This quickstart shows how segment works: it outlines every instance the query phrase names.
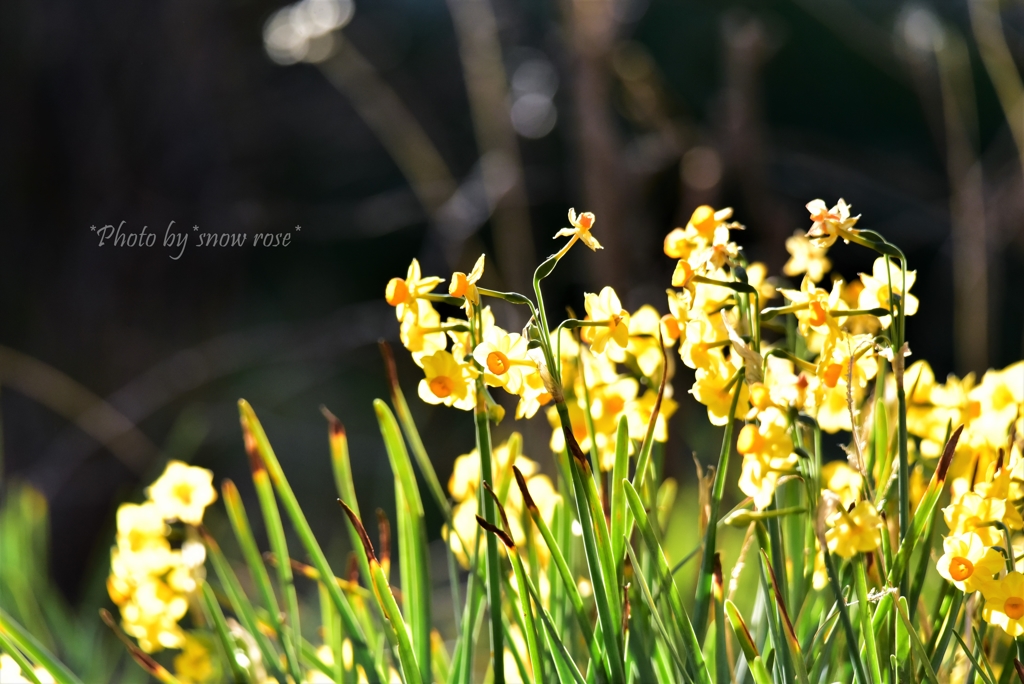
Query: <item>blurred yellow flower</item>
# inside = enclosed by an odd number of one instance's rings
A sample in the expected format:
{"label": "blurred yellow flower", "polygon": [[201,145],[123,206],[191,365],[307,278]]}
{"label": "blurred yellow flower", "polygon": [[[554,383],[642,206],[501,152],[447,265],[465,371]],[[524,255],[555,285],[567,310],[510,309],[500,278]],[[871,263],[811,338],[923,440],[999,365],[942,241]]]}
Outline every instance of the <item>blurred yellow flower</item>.
{"label": "blurred yellow flower", "polygon": [[826,539],[830,552],[849,559],[860,553],[872,552],[880,545],[879,528],[885,526],[873,504],[867,501],[861,501],[850,511],[840,508],[828,517],[828,523],[830,527],[826,532]]}
{"label": "blurred yellow flower", "polygon": [[985,601],[982,611],[983,616],[986,621],[1000,627],[1014,639],[1024,633],[1024,576],[1019,572],[1014,571],[1006,574],[1002,579],[994,580],[981,588]]}
{"label": "blurred yellow flower", "polygon": [[182,684],[202,684],[213,681],[215,673],[215,668],[213,663],[209,646],[202,640],[191,634],[186,634],[184,638],[183,650],[173,660],[175,675]]}
{"label": "blurred yellow flower", "polygon": [[629,341],[630,314],[622,308],[618,297],[613,288],[606,286],[601,290],[600,294],[585,293],[585,307],[588,315],[587,320],[605,325],[587,326],[581,329],[581,337],[590,344],[592,351],[596,354],[603,353],[609,341],[614,342],[619,348],[625,348]]}
{"label": "blurred yellow flower", "polygon": [[805,273],[810,280],[815,283],[820,282],[824,276],[831,268],[831,261],[825,256],[829,247],[813,242],[802,231],[797,231],[790,237],[786,239],[785,246],[790,255],[789,259],[783,267],[783,273],[788,276],[795,276]]}
{"label": "blurred yellow flower", "polygon": [[754,499],[755,506],[761,511],[772,502],[777,483],[780,477],[795,470],[797,459],[789,433],[786,418],[778,409],[769,408],[760,414],[760,426],[751,423],[743,426],[737,438],[737,452],[744,456],[739,483],[741,491]]}
{"label": "blurred yellow flower", "polygon": [[168,463],[164,472],[148,489],[149,496],[164,518],[170,520],[176,519],[187,524],[196,525],[201,524],[205,508],[216,500],[217,494],[213,486],[213,473],[207,469],[190,466],[182,462],[173,460]]}
{"label": "blurred yellow flower", "polygon": [[863,485],[863,475],[843,461],[833,461],[823,465],[821,471],[822,487],[836,494],[844,507],[849,507],[859,498]]}
{"label": "blurred yellow flower", "polygon": [[590,249],[595,251],[603,248],[590,232],[596,220],[594,214],[590,212],[583,212],[577,216],[575,209],[569,208],[568,218],[572,227],[559,230],[554,236],[555,240],[560,237],[571,237],[571,240],[562,247],[557,254],[560,259],[577,240],[584,242]]}
{"label": "blurred yellow flower", "polygon": [[829,210],[823,199],[815,199],[808,203],[806,207],[813,222],[812,227],[807,231],[807,236],[823,247],[830,247],[843,232],[855,232],[853,227],[860,217],[850,217],[850,208],[843,199],[839,199],[836,205]]}
{"label": "blurred yellow flower", "polygon": [[[912,315],[916,313],[918,308],[918,298],[908,293],[916,280],[916,271],[907,270],[906,275],[906,281],[904,285],[900,266],[886,257],[879,257],[874,262],[871,276],[861,273],[861,281],[864,286],[859,295],[858,308],[863,309],[882,308],[890,311],[890,292],[900,297],[905,315]],[[883,328],[888,328],[891,322],[891,316],[882,316],[878,318]],[[892,286],[890,291],[890,278]]]}
{"label": "blurred yellow flower", "polygon": [[[707,368],[699,368],[696,373],[696,380],[690,392],[698,401],[706,406],[710,423],[716,426],[723,426],[729,421],[733,395],[737,391],[736,368],[731,362],[724,359]],[[744,416],[749,409],[748,399],[749,393],[747,383],[739,381],[739,395],[735,416]]]}

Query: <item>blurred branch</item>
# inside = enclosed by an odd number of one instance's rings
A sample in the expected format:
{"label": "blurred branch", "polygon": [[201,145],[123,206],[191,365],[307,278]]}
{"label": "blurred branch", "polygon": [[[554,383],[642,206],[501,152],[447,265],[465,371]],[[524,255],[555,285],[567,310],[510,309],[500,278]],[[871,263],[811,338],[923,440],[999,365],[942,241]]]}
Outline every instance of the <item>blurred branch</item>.
{"label": "blurred branch", "polygon": [[414,116],[405,106],[391,87],[382,79],[373,66],[351,42],[345,39],[341,32],[335,32],[336,50],[332,57],[318,66],[331,83],[346,95],[367,126],[371,128],[408,180],[418,198],[432,216],[436,214],[443,204],[456,191],[456,183],[446,163]]}
{"label": "blurred branch", "polygon": [[84,432],[104,446],[128,468],[135,473],[142,473],[159,455],[159,450],[125,415],[67,375],[33,357],[0,345],[0,383],[33,399],[76,425]]}
{"label": "blurred branch", "polygon": [[971,24],[982,60],[994,87],[1016,146],[1021,164],[1024,173],[1024,85],[1009,49],[1003,30],[998,4],[993,0],[969,0],[968,5],[970,10]]}
{"label": "blurred branch", "polygon": [[988,244],[986,224],[982,166],[976,154],[977,134],[976,94],[971,73],[970,57],[964,40],[955,28],[948,26],[933,41],[942,98],[946,135],[947,171],[949,178],[953,249],[955,358],[958,373],[983,372],[988,368],[989,331]]}
{"label": "blurred branch", "polygon": [[792,0],[792,2],[829,29],[844,44],[878,69],[896,81],[906,84],[908,80],[896,57],[890,47],[892,40],[891,35],[862,14],[853,4],[842,0]]}
{"label": "blurred branch", "polygon": [[507,289],[527,291],[530,281],[530,269],[535,257],[523,171],[516,136],[511,125],[508,81],[504,66],[495,15],[489,0],[448,0],[447,4],[453,20],[479,153],[482,160],[489,158],[492,162],[481,165],[485,189],[496,205],[494,209],[494,237],[496,258]]}

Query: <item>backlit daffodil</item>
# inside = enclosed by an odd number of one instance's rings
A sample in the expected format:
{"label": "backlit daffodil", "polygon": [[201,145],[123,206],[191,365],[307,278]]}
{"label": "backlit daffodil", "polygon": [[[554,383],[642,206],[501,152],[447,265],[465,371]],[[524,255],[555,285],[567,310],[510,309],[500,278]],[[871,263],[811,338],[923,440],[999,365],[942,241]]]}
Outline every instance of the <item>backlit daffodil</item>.
{"label": "backlit daffodil", "polygon": [[761,511],[771,503],[778,480],[781,476],[794,471],[797,461],[785,416],[778,409],[770,408],[760,414],[761,425],[747,424],[741,429],[737,441],[736,450],[744,456],[739,485],[744,494],[753,497],[755,505]]}
{"label": "backlit daffodil", "polygon": [[[862,309],[882,308],[890,311],[890,291],[901,299],[905,315],[912,315],[916,313],[918,308],[918,298],[908,293],[916,279],[916,271],[907,270],[906,275],[906,281],[904,285],[900,267],[885,257],[879,257],[874,262],[871,276],[861,273],[861,280],[864,286],[860,293],[858,305]],[[891,321],[891,316],[883,316],[879,318],[883,328],[888,328]]]}
{"label": "backlit daffodil", "polygon": [[836,494],[844,507],[849,507],[858,499],[863,485],[863,476],[843,461],[833,461],[822,466],[821,477],[823,487]]}
{"label": "backlit daffodil", "polygon": [[604,248],[590,232],[596,220],[594,214],[590,212],[583,212],[577,215],[574,209],[570,207],[568,217],[571,227],[563,228],[555,234],[554,239],[561,237],[571,237],[570,241],[563,246],[557,254],[557,258],[561,258],[577,240],[581,241],[594,251]]}
{"label": "backlit daffodil", "polygon": [[736,415],[744,415],[748,409],[749,390],[747,384],[738,380],[735,367],[730,361],[722,359],[708,367],[697,368],[696,381],[689,392],[701,403],[707,407],[709,421],[716,426],[726,425],[730,418],[730,410],[737,384],[739,385]]}
{"label": "backlit daffodil", "polygon": [[936,567],[940,575],[957,586],[962,591],[970,593],[987,586],[1000,571],[1005,568],[1005,560],[1001,553],[991,548],[987,548],[980,537],[971,531],[960,535],[950,535],[943,540],[944,554],[937,560]]}
{"label": "backlit daffodil", "polygon": [[826,539],[830,552],[849,559],[860,553],[866,553],[875,550],[880,544],[880,529],[884,524],[873,504],[867,501],[861,501],[850,511],[840,508],[830,515],[827,521],[830,527],[826,532]]}
{"label": "backlit daffodil", "polygon": [[471,410],[475,404],[475,394],[472,387],[473,370],[470,364],[459,363],[451,353],[441,350],[420,359],[426,377],[419,382],[418,392],[421,399],[430,404],[443,404],[464,410]]}
{"label": "backlit daffodil", "polygon": [[609,341],[614,342],[619,348],[626,348],[629,342],[629,328],[630,314],[622,308],[619,298],[612,288],[605,286],[599,294],[585,293],[585,307],[587,314],[587,320],[598,325],[585,326],[582,330],[581,335],[585,341],[589,343],[592,351],[597,354],[603,353]]}
{"label": "backlit daffodil", "polygon": [[396,308],[396,316],[399,321],[403,320],[406,314],[411,311],[416,312],[411,306],[418,298],[433,291],[444,279],[434,276],[423,278],[421,272],[420,266],[417,260],[413,259],[408,269],[406,278],[392,278],[386,286],[385,299],[392,306]]}
{"label": "backlit daffodil", "polygon": [[1007,573],[1002,579],[994,580],[982,589],[982,593],[985,598],[985,603],[982,612],[984,619],[990,623],[999,626],[1009,635],[1014,638],[1024,634],[1024,576],[1019,572],[1015,571]]}
{"label": "backlit daffodil", "polygon": [[819,245],[826,248],[832,246],[838,237],[843,237],[847,240],[849,235],[856,232],[854,227],[860,216],[850,217],[850,208],[843,199],[839,199],[836,205],[829,209],[823,200],[815,199],[806,205],[813,223],[807,234],[809,238]]}
{"label": "backlit daffodil", "polygon": [[480,300],[479,293],[476,284],[483,275],[484,268],[485,256],[481,255],[468,275],[461,272],[457,272],[453,274],[449,287],[449,294],[454,297],[459,298],[465,298],[468,303],[475,304],[479,304]]}
{"label": "backlit daffodil", "polygon": [[218,497],[212,484],[213,473],[206,469],[190,466],[179,461],[170,461],[162,475],[149,487],[148,494],[165,519],[176,519],[188,524],[197,525],[201,523],[204,511]]}
{"label": "backlit daffodil", "polygon": [[506,332],[496,325],[486,331],[483,342],[474,349],[473,356],[476,361],[484,370],[484,380],[488,385],[504,387],[509,393],[518,394],[522,391],[524,382],[524,373],[535,369],[535,363],[527,357],[527,341],[519,334]]}
{"label": "backlit daffodil", "polygon": [[805,273],[811,281],[817,283],[831,270],[831,262],[826,256],[828,247],[812,242],[804,233],[797,231],[794,235],[787,239],[785,245],[790,257],[783,268],[783,273],[788,276],[795,276]]}

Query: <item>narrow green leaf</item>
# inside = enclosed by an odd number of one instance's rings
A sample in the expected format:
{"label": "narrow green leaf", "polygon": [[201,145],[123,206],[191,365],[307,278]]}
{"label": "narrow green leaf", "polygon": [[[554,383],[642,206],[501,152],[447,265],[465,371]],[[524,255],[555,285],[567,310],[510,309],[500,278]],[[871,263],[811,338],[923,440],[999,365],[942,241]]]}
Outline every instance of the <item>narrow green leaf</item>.
{"label": "narrow green leaf", "polygon": [[[953,634],[967,657],[971,662],[975,672],[981,677],[985,684],[995,684],[992,680],[985,669],[978,660],[976,656],[967,645],[959,633],[953,629]],[[984,652],[979,648],[979,653],[984,659]]]}
{"label": "narrow green leaf", "polygon": [[[250,456],[254,454],[264,463],[294,528],[311,559],[313,565],[323,577],[330,577],[334,575],[319,544],[314,536],[261,425],[252,408],[244,399],[239,402],[243,433]],[[352,643],[355,661],[362,665],[371,684],[377,684],[386,680],[368,647],[366,638],[349,603],[336,584],[329,581],[326,585],[333,601],[341,616],[346,633]]]}
{"label": "narrow green leaf", "polygon": [[285,674],[281,669],[277,654],[269,640],[258,628],[258,621],[252,605],[246,596],[236,575],[214,539],[204,527],[199,529],[209,553],[209,557],[233,610],[238,617],[242,625],[252,636],[256,643],[264,662],[274,676],[284,679]]}
{"label": "narrow green leaf", "polygon": [[683,644],[692,667],[692,675],[702,684],[711,684],[711,677],[703,658],[700,645],[689,617],[684,608],[670,570],[670,566],[637,492],[629,482],[624,482],[624,490],[628,505],[655,564],[663,588],[668,587],[669,599],[679,630],[683,637]]}
{"label": "narrow green leaf", "polygon": [[680,653],[676,638],[668,629],[661,617],[647,581],[641,569],[641,565],[636,556],[631,544],[626,544],[626,551],[633,566],[633,572],[645,604],[650,612],[651,617],[680,674],[684,676],[690,671]]}
{"label": "narrow green leaf", "polygon": [[386,577],[374,554],[372,545],[358,516],[343,501],[342,506],[349,519],[359,532],[363,548],[367,556],[373,582],[374,591],[398,644],[399,661],[404,681],[408,684],[422,684],[420,673],[411,636],[402,615]]}
{"label": "narrow green leaf", "polygon": [[398,509],[399,544],[403,552],[399,560],[406,611],[409,620],[413,643],[422,680],[429,681],[431,676],[430,655],[430,632],[431,628],[429,558],[423,507],[411,461],[394,415],[382,400],[376,399],[374,406],[393,472],[396,478],[396,505]]}
{"label": "narrow green leaf", "polygon": [[616,565],[616,575],[621,580],[624,555],[624,548],[626,541],[626,506],[622,483],[628,477],[629,457],[629,441],[628,422],[626,416],[622,415],[619,419],[616,436],[615,460],[612,472],[611,483],[611,501],[610,506],[612,555]]}
{"label": "narrow green leaf", "polygon": [[28,657],[44,669],[60,684],[81,684],[81,680],[52,654],[33,636],[19,624],[13,620],[7,612],[0,608],[0,632]]}
{"label": "narrow green leaf", "polygon": [[12,641],[5,635],[3,631],[0,631],[0,653],[8,655],[12,658],[21,670],[22,675],[32,684],[42,684],[34,671],[31,663],[25,658],[20,649],[16,647]]}
{"label": "narrow green leaf", "polygon": [[725,427],[719,459],[712,488],[707,528],[705,534],[702,558],[698,576],[694,607],[694,624],[698,642],[702,641],[706,632],[710,602],[714,554],[716,550],[716,538],[719,514],[719,506],[724,493],[725,481],[727,476],[732,448],[732,438],[739,396],[743,388],[744,378],[744,371],[742,367],[737,371],[734,381],[735,385],[728,420]]}
{"label": "narrow green leaf", "polygon": [[223,613],[211,586],[206,582],[202,582],[201,595],[205,609],[214,626],[214,630],[224,651],[228,666],[233,678],[236,683],[251,682],[252,680],[247,670],[239,662],[238,657],[245,654],[235,645],[231,636]]}
{"label": "narrow green leaf", "polygon": [[905,627],[910,640],[912,649],[919,661],[924,672],[925,678],[932,684],[939,684],[934,670],[929,660],[927,652],[908,616],[906,598],[901,596],[896,603],[897,612]]}

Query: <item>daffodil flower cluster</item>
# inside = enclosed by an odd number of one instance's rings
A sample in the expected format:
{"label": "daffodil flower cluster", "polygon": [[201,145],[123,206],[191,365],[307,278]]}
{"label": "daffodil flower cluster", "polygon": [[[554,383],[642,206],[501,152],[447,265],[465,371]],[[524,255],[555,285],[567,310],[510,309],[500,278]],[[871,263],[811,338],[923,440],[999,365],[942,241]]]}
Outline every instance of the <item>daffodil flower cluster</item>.
{"label": "daffodil flower cluster", "polygon": [[213,472],[171,460],[163,473],[147,490],[147,500],[140,504],[125,503],[118,508],[116,545],[111,549],[111,573],[107,581],[108,594],[120,610],[124,632],[136,638],[143,651],[150,653],[166,648],[179,649],[189,647],[188,637],[178,624],[188,610],[190,596],[197,590],[197,580],[202,578],[206,547],[194,535],[186,533],[183,541],[171,546],[172,523],[194,526],[201,523],[205,509],[217,498],[212,484]]}

